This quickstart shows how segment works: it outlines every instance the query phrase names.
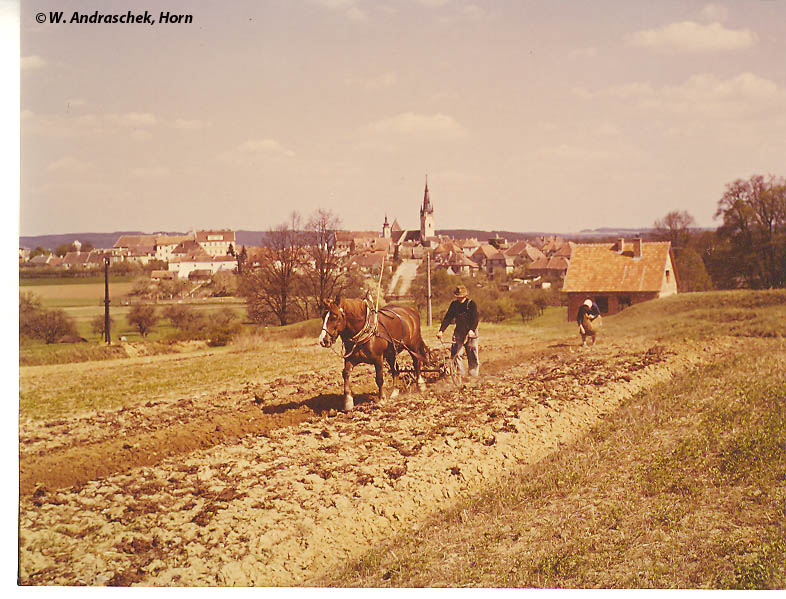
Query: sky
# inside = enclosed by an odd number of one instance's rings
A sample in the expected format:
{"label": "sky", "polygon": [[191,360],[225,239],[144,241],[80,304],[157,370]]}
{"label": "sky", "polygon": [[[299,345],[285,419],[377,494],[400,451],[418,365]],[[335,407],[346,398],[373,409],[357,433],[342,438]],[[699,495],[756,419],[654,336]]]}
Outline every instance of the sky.
{"label": "sky", "polygon": [[[333,210],[347,230],[379,230],[386,215],[404,228],[417,228],[426,174],[438,229],[574,232],[599,227],[648,227],[671,210],[687,210],[701,226],[718,226],[713,214],[727,183],[756,174],[786,175],[786,0],[688,1],[367,0],[143,1],[23,1],[20,7],[20,235],[131,230],[150,232],[218,228],[265,230],[285,221],[293,210],[307,217],[318,209]],[[155,23],[50,23],[50,12],[125,15],[129,10],[137,16],[148,10]],[[158,23],[161,11],[192,16],[192,23]]]}

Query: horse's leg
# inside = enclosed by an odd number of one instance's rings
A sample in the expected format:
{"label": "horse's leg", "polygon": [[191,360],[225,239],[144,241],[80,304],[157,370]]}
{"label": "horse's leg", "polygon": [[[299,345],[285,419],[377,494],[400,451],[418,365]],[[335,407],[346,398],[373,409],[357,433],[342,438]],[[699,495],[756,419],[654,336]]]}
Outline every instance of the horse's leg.
{"label": "horse's leg", "polygon": [[[425,389],[425,382],[422,376],[421,372],[423,364],[420,358],[415,355],[411,353],[411,357],[413,362],[415,373],[416,380],[419,391],[423,392]],[[421,354],[425,356],[424,346],[421,342],[421,349],[420,347]]]}
{"label": "horse's leg", "polygon": [[354,407],[353,397],[351,393],[351,389],[349,381],[351,372],[354,365],[351,361],[345,360],[344,368],[342,373],[344,382],[344,411],[352,411]]}
{"label": "horse's leg", "polygon": [[378,388],[378,400],[384,400],[383,387],[384,382],[383,371],[383,358],[380,356],[375,359],[374,364],[376,375],[376,381]]}
{"label": "horse's leg", "polygon": [[390,345],[384,355],[385,358],[390,368],[392,376],[392,389],[389,398],[391,399],[396,398],[399,394],[398,381],[399,373],[397,365],[395,350]]}

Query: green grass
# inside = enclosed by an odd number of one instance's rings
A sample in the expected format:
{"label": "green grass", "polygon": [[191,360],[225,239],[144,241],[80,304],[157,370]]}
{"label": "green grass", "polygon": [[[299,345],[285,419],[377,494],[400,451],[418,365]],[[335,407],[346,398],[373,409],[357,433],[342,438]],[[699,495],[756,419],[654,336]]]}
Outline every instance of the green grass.
{"label": "green grass", "polygon": [[[77,334],[87,340],[88,344],[46,344],[42,341],[26,341],[20,348],[20,365],[32,365],[59,364],[122,357],[115,351],[106,351],[101,337],[92,331],[92,322],[95,317],[104,315],[104,307],[100,305],[74,305],[74,300],[69,300],[69,306],[62,308],[74,320]],[[148,336],[143,338],[135,327],[128,323],[127,315],[132,307],[125,305],[114,305],[110,307],[110,315],[113,320],[111,334],[114,344],[118,343],[121,336],[125,337],[128,343],[152,343],[165,342],[177,336],[178,332],[163,315],[167,303],[156,304],[160,319]],[[246,316],[244,305],[234,302],[218,301],[210,302],[199,301],[188,304],[196,312],[207,316],[228,309],[234,312],[241,323]],[[164,346],[150,353],[163,353],[167,351]],[[244,325],[247,330],[256,330],[256,325]]]}
{"label": "green grass", "polygon": [[[104,277],[102,273],[100,276],[80,277],[44,277],[36,278],[20,277],[19,282],[20,288],[33,287],[56,286],[89,285],[104,284]],[[118,283],[131,283],[140,275],[110,275],[109,280],[110,287]]]}
{"label": "green grass", "polygon": [[[786,587],[786,378],[786,347],[782,339],[742,337],[738,346],[704,365],[637,394],[576,443],[458,503],[417,532],[402,534],[379,546],[322,582],[325,586],[402,587],[673,588],[765,589]],[[694,298],[669,303],[674,319],[692,318]],[[771,317],[756,297],[742,307],[735,297],[734,309],[753,310],[759,319]],[[642,319],[641,327],[653,325]]]}
{"label": "green grass", "polygon": [[696,339],[721,335],[744,337],[786,337],[786,290],[769,290],[765,291],[729,291],[680,294],[632,306],[611,318],[604,319],[604,324],[612,332],[628,330],[647,336]]}

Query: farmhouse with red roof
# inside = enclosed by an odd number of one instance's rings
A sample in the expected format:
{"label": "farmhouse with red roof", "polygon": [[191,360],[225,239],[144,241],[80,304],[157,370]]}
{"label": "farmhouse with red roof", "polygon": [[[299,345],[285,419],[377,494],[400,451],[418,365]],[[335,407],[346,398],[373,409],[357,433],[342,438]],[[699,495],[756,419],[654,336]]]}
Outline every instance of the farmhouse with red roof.
{"label": "farmhouse with red roof", "polygon": [[677,279],[670,242],[644,242],[639,238],[630,240],[618,239],[616,243],[594,244],[577,244],[573,246],[569,266],[562,290],[568,295],[568,321],[575,320],[580,306],[587,298],[594,299],[603,315],[615,314],[630,305],[677,293]]}

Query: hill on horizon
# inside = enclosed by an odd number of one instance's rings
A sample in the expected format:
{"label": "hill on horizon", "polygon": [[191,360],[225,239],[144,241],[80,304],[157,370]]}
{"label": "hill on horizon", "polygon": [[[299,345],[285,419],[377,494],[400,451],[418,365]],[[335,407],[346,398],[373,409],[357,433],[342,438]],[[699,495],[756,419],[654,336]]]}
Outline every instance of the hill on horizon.
{"label": "hill on horizon", "polygon": [[[501,237],[513,241],[541,236],[554,235],[572,239],[606,237],[629,237],[639,235],[645,236],[651,232],[652,228],[619,228],[605,227],[597,229],[588,229],[571,233],[552,231],[532,231],[520,232],[496,230],[491,231],[470,229],[445,229],[437,230],[437,234],[450,236],[457,239],[474,238],[484,240],[494,237]],[[19,246],[32,249],[38,247],[54,251],[58,246],[78,240],[83,243],[88,241],[96,248],[111,248],[121,235],[134,235],[153,234],[140,231],[116,231],[107,233],[103,232],[80,232],[19,237]],[[267,234],[267,231],[235,230],[237,246],[258,246]],[[154,232],[166,235],[185,235],[187,232],[167,231]]]}

